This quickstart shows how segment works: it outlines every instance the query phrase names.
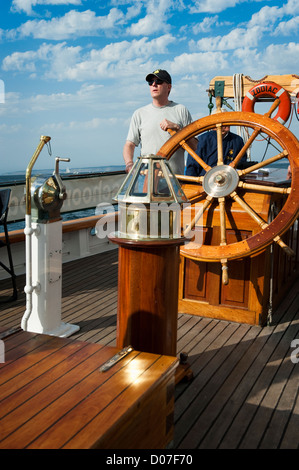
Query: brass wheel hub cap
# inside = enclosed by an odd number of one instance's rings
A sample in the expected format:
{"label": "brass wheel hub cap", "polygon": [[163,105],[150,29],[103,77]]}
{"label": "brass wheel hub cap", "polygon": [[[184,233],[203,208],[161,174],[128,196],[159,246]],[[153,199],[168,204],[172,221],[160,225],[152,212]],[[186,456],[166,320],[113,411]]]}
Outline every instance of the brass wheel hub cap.
{"label": "brass wheel hub cap", "polygon": [[225,197],[232,193],[237,187],[239,182],[239,175],[235,169],[227,165],[220,165],[210,169],[205,175],[203,181],[203,186],[204,190],[209,196],[216,197]]}

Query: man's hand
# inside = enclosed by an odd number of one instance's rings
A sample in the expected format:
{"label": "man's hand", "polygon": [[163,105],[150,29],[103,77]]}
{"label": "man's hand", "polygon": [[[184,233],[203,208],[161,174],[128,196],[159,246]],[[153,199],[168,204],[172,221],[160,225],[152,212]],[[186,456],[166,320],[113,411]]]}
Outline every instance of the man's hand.
{"label": "man's hand", "polygon": [[170,121],[164,118],[160,124],[161,129],[165,131],[167,131],[167,129],[171,129],[177,131],[181,130],[180,129],[180,126],[177,124]]}
{"label": "man's hand", "polygon": [[[170,121],[166,119],[164,119],[160,124],[161,129],[165,131],[167,131],[167,129],[171,129],[177,132],[177,131],[181,130],[180,126],[177,124]],[[187,143],[191,148],[194,151],[196,151],[198,142],[196,138],[194,136],[187,141]]]}

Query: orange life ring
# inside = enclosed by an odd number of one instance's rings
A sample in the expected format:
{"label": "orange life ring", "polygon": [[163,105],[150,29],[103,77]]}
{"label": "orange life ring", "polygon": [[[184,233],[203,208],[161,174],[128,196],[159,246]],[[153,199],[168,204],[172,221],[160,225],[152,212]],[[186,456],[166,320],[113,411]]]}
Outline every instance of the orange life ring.
{"label": "orange life ring", "polygon": [[277,114],[272,118],[282,124],[285,124],[289,117],[291,110],[291,101],[288,92],[283,88],[279,85],[273,82],[264,82],[256,85],[247,92],[244,98],[242,106],[242,111],[249,112],[254,112],[254,105],[258,98],[264,97],[268,97],[279,98],[280,102]]}

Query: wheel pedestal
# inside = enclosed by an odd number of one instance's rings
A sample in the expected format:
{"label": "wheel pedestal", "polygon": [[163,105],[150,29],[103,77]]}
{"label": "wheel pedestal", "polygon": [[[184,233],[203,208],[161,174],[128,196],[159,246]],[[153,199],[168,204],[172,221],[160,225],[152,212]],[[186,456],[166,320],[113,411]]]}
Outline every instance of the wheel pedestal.
{"label": "wheel pedestal", "polygon": [[[263,326],[267,324],[269,312],[278,306],[290,287],[298,279],[299,267],[298,261],[299,251],[295,226],[291,227],[284,236],[285,242],[295,250],[296,255],[294,259],[290,259],[284,251],[278,246],[269,247],[252,257],[228,260],[228,271],[229,281],[227,285],[223,285],[221,267],[220,263],[206,262],[201,259],[189,259],[186,255],[190,244],[183,247],[181,253],[179,292],[179,312],[205,317]],[[227,208],[226,223],[226,236],[227,242],[232,244],[241,240],[247,240],[260,231],[258,224],[254,223],[247,213],[234,202]],[[197,229],[202,231],[202,236],[208,250],[209,246],[220,244],[221,234],[219,209],[215,204],[203,216]],[[274,196],[264,192],[256,193],[248,191],[241,196],[250,206],[255,208],[260,216],[265,220],[269,219],[273,203],[278,209],[283,206],[284,198],[280,195]],[[185,194],[189,192],[184,188]]]}

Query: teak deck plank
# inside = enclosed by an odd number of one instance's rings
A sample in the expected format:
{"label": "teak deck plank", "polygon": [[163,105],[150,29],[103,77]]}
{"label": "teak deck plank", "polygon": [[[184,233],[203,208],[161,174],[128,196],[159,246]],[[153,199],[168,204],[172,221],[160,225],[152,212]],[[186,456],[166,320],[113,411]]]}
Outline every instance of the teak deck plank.
{"label": "teak deck plank", "polygon": [[[178,330],[177,353],[188,352],[188,360],[194,375],[193,381],[178,383],[175,390],[174,433],[174,448],[180,449],[253,448],[299,448],[299,364],[291,361],[291,341],[299,337],[298,280],[273,315],[273,323],[269,326],[263,327],[178,313]],[[2,400],[0,404],[0,430],[13,430],[20,434],[30,425],[13,420],[17,408],[21,406],[26,418],[30,419],[30,403],[58,400],[62,407],[67,405],[67,398],[80,390],[80,384],[76,382],[76,370],[78,366],[84,374],[95,374],[95,366],[86,360],[87,348],[81,341],[87,341],[92,349],[92,343],[100,343],[103,347],[116,345],[117,288],[118,284],[118,249],[64,264],[62,283],[62,320],[79,325],[81,329],[71,337],[68,345],[63,351],[63,359],[58,361],[58,352],[52,350],[58,340],[50,337],[47,346],[39,347],[38,335],[34,335],[26,340],[20,340],[20,335],[15,334],[5,339],[5,356],[11,359],[18,344],[20,353],[14,358],[13,373],[5,371],[5,363],[0,365],[0,390]],[[0,305],[0,330],[19,327],[25,308],[24,275],[17,278],[20,296],[17,301]],[[0,298],[9,295],[11,284],[10,280],[0,281]],[[73,440],[65,440],[65,447],[74,446],[85,436],[81,430]],[[71,378],[71,387],[67,390],[61,388],[62,378],[65,374]],[[86,424],[87,436],[96,427],[98,417]],[[81,350],[82,363],[74,368],[74,352]],[[38,446],[43,447],[43,439],[38,437],[38,419],[33,417],[36,428]],[[41,410],[43,417],[53,423],[55,416]],[[90,391],[84,389],[86,394],[85,407],[89,402],[88,395]],[[55,432],[49,430],[55,447]],[[50,376],[55,377],[55,384],[49,385]],[[37,379],[42,384],[36,389]],[[22,392],[17,389],[20,384]]]}

